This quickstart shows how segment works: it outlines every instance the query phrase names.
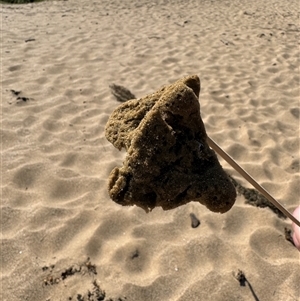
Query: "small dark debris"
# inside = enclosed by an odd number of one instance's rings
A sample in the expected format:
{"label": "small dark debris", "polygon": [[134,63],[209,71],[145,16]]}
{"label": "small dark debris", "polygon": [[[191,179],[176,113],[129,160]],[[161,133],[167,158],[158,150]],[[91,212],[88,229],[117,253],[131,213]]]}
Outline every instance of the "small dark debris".
{"label": "small dark debris", "polygon": [[290,242],[293,246],[295,246],[292,236],[292,230],[285,227],[284,229],[285,233],[285,239]]}
{"label": "small dark debris", "polygon": [[245,286],[247,281],[245,274],[240,270],[238,270],[238,272],[235,276],[235,278],[239,281],[240,285],[241,286]]}
{"label": "small dark debris", "polygon": [[44,280],[44,284],[45,286],[57,284],[59,283],[61,279],[59,278],[57,278],[53,277],[51,274],[47,276]]}
{"label": "small dark debris", "polygon": [[132,255],[131,254],[131,259],[133,259],[139,257],[139,251],[137,250],[136,249]]}
{"label": "small dark debris", "polygon": [[93,274],[97,275],[96,266],[96,265],[91,263],[90,258],[88,258],[86,264],[86,266],[88,270],[88,272]]}
{"label": "small dark debris", "polygon": [[24,41],[27,43],[28,42],[35,41],[37,39],[32,38],[30,38]]}
{"label": "small dark debris", "polygon": [[89,257],[83,264],[72,266],[64,270],[63,272],[59,273],[54,273],[54,265],[49,266],[51,267],[46,266],[42,267],[43,272],[48,271],[49,274],[44,278],[44,285],[52,285],[57,284],[61,281],[65,279],[78,273],[82,273],[85,274],[85,273],[97,275],[96,266],[97,265],[92,264]]}
{"label": "small dark debris", "polygon": [[126,102],[127,100],[134,99],[136,98],[134,94],[133,94],[126,88],[125,87],[114,84],[113,84],[109,86],[113,95],[114,95],[117,100],[117,101],[122,102]]}
{"label": "small dark debris", "polygon": [[[88,290],[84,295],[80,294],[77,294],[76,299],[78,301],[101,301],[105,300],[106,295],[105,291],[101,289],[99,285],[95,279],[92,283],[93,287],[92,290]],[[69,297],[69,300],[72,300],[72,297]],[[106,301],[108,301],[108,300],[107,298]],[[111,300],[113,299],[108,299]]]}
{"label": "small dark debris", "polygon": [[73,266],[67,269],[63,272],[61,274],[61,279],[63,280],[67,278],[68,277],[80,272],[81,270],[81,266],[80,266],[77,268]]}
{"label": "small dark debris", "polygon": [[[106,294],[104,290],[102,290],[96,280],[94,280],[93,283],[93,290],[92,294],[90,291],[90,295],[89,299],[87,300],[92,301],[100,301],[105,299]],[[91,299],[90,297],[96,297],[96,299]]]}
{"label": "small dark debris", "polygon": [[47,271],[48,270],[52,271],[54,269],[55,265],[51,265],[49,266],[44,266],[42,267],[42,271]]}
{"label": "small dark debris", "polygon": [[291,107],[290,112],[295,118],[299,119],[300,117],[300,109],[298,108],[292,108]]}
{"label": "small dark debris", "polygon": [[77,301],[84,301],[84,300],[81,294],[77,294]]}
{"label": "small dark debris", "polygon": [[17,100],[25,101],[23,102],[29,101],[29,98],[25,97],[17,97]]}
{"label": "small dark debris", "polygon": [[241,286],[245,287],[247,282],[247,284],[252,295],[255,301],[259,301],[259,299],[254,290],[252,286],[246,277],[243,271],[239,270],[237,271],[239,272],[235,275],[234,275],[237,280],[239,281],[240,285]]}
{"label": "small dark debris", "polygon": [[21,92],[22,91],[18,91],[11,89],[10,91],[16,96],[18,96]]}
{"label": "small dark debris", "polygon": [[200,225],[200,221],[199,220],[194,213],[190,213],[191,222],[191,226],[192,228],[196,228]]}

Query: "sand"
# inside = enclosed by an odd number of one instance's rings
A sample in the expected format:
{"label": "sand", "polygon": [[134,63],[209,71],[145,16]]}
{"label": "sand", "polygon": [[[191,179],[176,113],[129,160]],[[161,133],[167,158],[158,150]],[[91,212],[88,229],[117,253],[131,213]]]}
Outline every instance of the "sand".
{"label": "sand", "polygon": [[[168,211],[158,208],[147,214],[138,207],[122,207],[109,199],[107,188],[108,175],[113,168],[122,164],[126,152],[119,152],[105,139],[104,128],[110,114],[118,105],[108,86],[114,83],[125,86],[139,98],[190,73],[200,75],[202,89],[200,95],[201,113],[208,134],[291,212],[299,203],[299,117],[299,6],[297,0],[211,1],[172,1],[70,0],[21,5],[1,5],[2,52],[1,57],[1,192],[1,301],[105,300],[148,301],[223,300],[297,301],[300,296],[300,253],[285,236],[285,229],[291,229],[291,221],[280,218],[267,208],[258,208],[245,204],[245,198],[240,194],[233,208],[226,214],[215,214],[196,202]],[[251,187],[230,166],[220,159],[223,168],[244,186]],[[196,228],[191,226],[195,217],[201,222]],[[235,277],[240,272],[239,280]]]}

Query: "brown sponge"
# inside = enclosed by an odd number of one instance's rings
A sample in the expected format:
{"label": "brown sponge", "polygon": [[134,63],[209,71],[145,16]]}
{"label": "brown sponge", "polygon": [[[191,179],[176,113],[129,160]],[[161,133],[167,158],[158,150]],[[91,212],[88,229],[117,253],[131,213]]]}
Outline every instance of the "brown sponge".
{"label": "brown sponge", "polygon": [[123,166],[114,168],[109,177],[109,194],[113,201],[122,205],[136,205],[142,208],[147,212],[160,205],[165,210],[172,209],[192,201],[198,201],[212,211],[224,213],[232,207],[236,198],[236,190],[219,163],[216,155],[206,142],[207,135],[200,114],[200,106],[198,98],[200,91],[200,81],[197,75],[186,77],[143,98],[130,100],[119,106],[111,115],[106,126],[106,137],[117,149],[126,148],[127,154]]}

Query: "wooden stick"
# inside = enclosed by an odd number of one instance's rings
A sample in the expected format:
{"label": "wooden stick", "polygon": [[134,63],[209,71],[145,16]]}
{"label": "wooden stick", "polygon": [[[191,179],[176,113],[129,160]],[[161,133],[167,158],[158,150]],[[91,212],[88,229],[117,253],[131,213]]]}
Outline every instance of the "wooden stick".
{"label": "wooden stick", "polygon": [[244,170],[239,164],[216,143],[211,139],[212,138],[207,137],[207,142],[210,147],[226,161],[241,175],[251,184],[264,196],[279,210],[286,216],[291,219],[294,223],[300,227],[300,221],[299,221],[282,205],[274,198],[273,199],[272,195],[259,184],[257,183],[255,179]]}

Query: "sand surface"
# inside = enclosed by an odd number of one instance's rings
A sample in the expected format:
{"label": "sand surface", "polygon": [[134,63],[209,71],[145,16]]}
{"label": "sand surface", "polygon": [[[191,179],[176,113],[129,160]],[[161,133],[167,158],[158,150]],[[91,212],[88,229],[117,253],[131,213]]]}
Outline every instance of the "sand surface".
{"label": "sand surface", "polygon": [[[111,94],[109,85],[113,83],[125,86],[139,98],[188,74],[199,74],[202,87],[200,95],[201,112],[208,134],[247,170],[251,175],[291,211],[299,204],[299,117],[299,4],[297,0],[238,1],[178,0],[137,1],[121,0],[70,0],[21,5],[1,5],[2,51],[1,56],[1,285],[2,301],[102,300],[106,291],[105,300],[147,301],[226,300],[299,301],[300,265],[299,251],[285,238],[285,228],[291,229],[291,221],[277,217],[271,210],[245,205],[245,198],[239,195],[233,208],[224,215],[213,213],[198,203],[192,203],[170,211],[155,209],[147,215],[141,208],[120,206],[108,199],[107,178],[113,168],[122,164],[125,154],[115,149],[104,137],[104,128],[109,115],[119,104]],[[225,170],[245,186],[251,187],[221,159]],[[234,276],[241,270],[248,281],[243,285]],[[200,225],[192,229],[190,212],[200,220]]]}

